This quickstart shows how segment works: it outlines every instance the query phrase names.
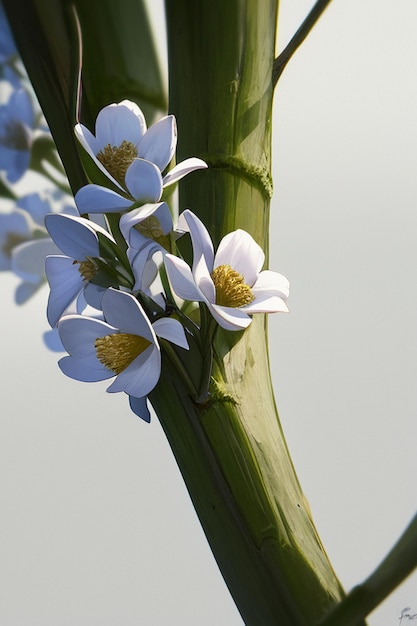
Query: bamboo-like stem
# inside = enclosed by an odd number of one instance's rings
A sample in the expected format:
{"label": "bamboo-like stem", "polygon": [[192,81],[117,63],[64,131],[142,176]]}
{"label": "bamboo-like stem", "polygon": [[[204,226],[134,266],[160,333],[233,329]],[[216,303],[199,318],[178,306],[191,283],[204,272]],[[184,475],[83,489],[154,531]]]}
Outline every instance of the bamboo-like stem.
{"label": "bamboo-like stem", "polygon": [[[169,365],[164,365],[162,379],[151,399],[173,450],[200,519],[220,568],[247,626],[314,624],[343,594],[317,534],[295,473],[278,420],[269,372],[265,319],[259,316],[243,334],[219,330],[215,336],[213,378],[208,401],[202,405],[194,403],[171,378]],[[204,2],[200,0],[171,0],[166,3],[169,43],[170,81],[170,111],[177,116],[179,132],[178,159],[193,155],[206,159],[209,170],[189,175],[180,188],[180,205],[196,212],[209,229],[216,245],[224,234],[239,227],[249,231],[264,249],[268,246],[269,206],[272,189],[270,166],[272,82],[277,4],[275,0],[256,2],[239,0]]]}

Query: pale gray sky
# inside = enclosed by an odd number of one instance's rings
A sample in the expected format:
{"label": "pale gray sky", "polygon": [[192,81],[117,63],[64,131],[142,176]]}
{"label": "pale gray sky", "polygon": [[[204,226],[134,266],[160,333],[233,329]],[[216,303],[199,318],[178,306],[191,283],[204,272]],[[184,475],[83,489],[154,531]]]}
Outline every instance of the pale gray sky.
{"label": "pale gray sky", "polygon": [[[276,93],[274,119],[274,194],[272,211],[270,267],[291,279],[290,314],[270,318],[272,368],[278,407],[293,459],[325,547],[347,590],[369,574],[417,510],[414,480],[417,471],[416,382],[417,329],[417,176],[417,83],[417,3],[413,0],[335,0],[284,73]],[[13,305],[14,278],[0,275],[3,294],[1,340],[3,359],[2,393],[3,407],[0,423],[0,498],[2,510],[0,544],[0,623],[9,626],[138,626],[238,626],[242,623],[213,560],[157,420],[147,427],[130,413],[124,396],[105,393],[105,384],[86,385],[63,377],[56,365],[56,357],[43,347],[41,335],[45,328],[46,288],[21,309]],[[405,605],[417,612],[417,579],[415,575],[369,618],[370,626],[395,626]],[[280,40],[285,42],[313,3],[306,0],[281,1]]]}

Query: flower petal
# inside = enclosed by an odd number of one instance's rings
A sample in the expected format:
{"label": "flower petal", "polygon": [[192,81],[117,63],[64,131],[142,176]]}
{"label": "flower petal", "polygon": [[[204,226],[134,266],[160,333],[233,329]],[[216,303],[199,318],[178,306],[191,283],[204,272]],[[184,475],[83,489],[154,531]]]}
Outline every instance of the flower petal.
{"label": "flower petal", "polygon": [[34,110],[32,100],[28,92],[23,88],[13,91],[13,92],[8,103],[10,110],[13,114],[14,118],[29,128],[33,128],[35,120]]}
{"label": "flower petal", "polygon": [[45,218],[45,225],[51,237],[63,254],[79,261],[83,260],[87,257],[99,257],[99,249],[98,238],[89,220],[79,217],[62,214],[50,213]]}
{"label": "flower petal", "polygon": [[[135,278],[135,283],[133,287],[133,291],[140,290],[148,293],[150,286],[155,279],[158,273],[158,265],[150,260],[151,258],[156,252],[161,251],[161,246],[155,242],[149,239],[143,238],[144,244],[141,249],[137,250],[132,248],[128,249],[128,258],[131,265],[132,271]],[[141,236],[137,233],[139,237]]]}
{"label": "flower petal", "polygon": [[45,271],[50,287],[50,291],[47,308],[47,318],[50,325],[55,327],[60,318],[69,305],[73,302],[83,287],[83,280],[78,270],[78,265],[75,265],[73,259],[69,257],[58,255],[51,255],[46,258],[45,263]]}
{"label": "flower petal", "polygon": [[226,330],[237,331],[247,328],[251,324],[251,319],[242,309],[222,306],[213,304],[209,304],[209,309],[212,315],[219,325]]}
{"label": "flower petal", "polygon": [[157,336],[177,345],[185,349],[189,348],[187,340],[185,335],[184,328],[178,320],[166,318],[161,318],[153,323],[153,327]]}
{"label": "flower petal", "polygon": [[176,295],[185,300],[196,301],[205,301],[205,298],[196,285],[191,270],[187,264],[181,259],[172,255],[168,254],[164,257],[165,266],[170,284],[173,291]]}
{"label": "flower petal", "polygon": [[176,182],[191,172],[199,169],[203,169],[208,167],[206,163],[202,160],[195,157],[191,157],[181,162],[172,168],[163,178],[163,186],[166,187]]}
{"label": "flower petal", "polygon": [[148,319],[143,309],[134,296],[128,293],[109,288],[103,296],[102,301],[102,309],[107,322],[122,332],[137,335],[145,338],[153,344],[157,342],[156,336]]}
{"label": "flower petal", "polygon": [[48,349],[54,352],[61,352],[65,351],[59,336],[57,329],[51,329],[43,333],[43,339],[45,344]]}
{"label": "flower petal", "polygon": [[201,256],[199,260],[194,263],[193,273],[194,275],[194,279],[198,287],[201,292],[209,302],[215,303],[216,299],[216,293],[215,286],[209,272],[204,256]]}
{"label": "flower petal", "polygon": [[101,150],[95,136],[91,133],[89,129],[85,126],[83,124],[77,123],[74,128],[74,130],[76,137],[86,152],[93,158],[95,162],[98,162],[94,156]]}
{"label": "flower petal", "polygon": [[100,150],[108,144],[119,147],[124,140],[137,145],[146,130],[146,124],[144,116],[140,108],[135,103],[125,100],[117,104],[115,103],[105,106],[99,113],[96,120],[96,149]]}
{"label": "flower petal", "polygon": [[27,300],[33,296],[40,287],[41,283],[39,282],[35,284],[31,282],[24,282],[17,286],[14,296],[15,303],[18,305],[24,304]]}
{"label": "flower petal", "polygon": [[147,397],[138,398],[133,396],[129,396],[129,402],[131,410],[139,417],[146,422],[150,424],[151,416],[147,404]]}
{"label": "flower petal", "polygon": [[79,189],[74,198],[78,209],[81,214],[94,213],[99,213],[120,212],[132,206],[133,201],[111,190],[96,184],[89,184]]}
{"label": "flower petal", "polygon": [[108,379],[114,376],[114,372],[108,369],[103,366],[95,368],[79,360],[75,359],[70,356],[65,356],[58,361],[58,364],[62,372],[69,377],[84,382],[95,382]]}
{"label": "flower petal", "polygon": [[175,153],[177,141],[177,134],[175,117],[172,114],[161,119],[150,127],[141,139],[137,147],[138,151],[138,155],[142,158],[152,162],[158,167],[161,172],[165,169],[172,159]]}
{"label": "flower petal", "polygon": [[119,224],[120,225],[120,229],[129,246],[139,249],[135,242],[136,235],[140,235],[140,240],[145,239],[146,238],[133,228],[141,222],[151,216],[157,219],[160,225],[162,233],[165,235],[173,230],[173,225],[171,212],[167,203],[165,202],[155,204],[149,203],[132,210],[121,216]]}
{"label": "flower petal", "polygon": [[87,283],[84,288],[84,297],[87,304],[92,307],[96,309],[101,310],[102,297],[106,291],[106,288],[100,286],[92,283]]}
{"label": "flower petal", "polygon": [[38,239],[21,244],[14,248],[12,254],[12,261],[11,268],[14,273],[25,281],[36,285],[45,278],[45,260],[47,255],[59,254],[58,248],[48,236],[43,238]]}
{"label": "flower petal", "polygon": [[147,395],[156,385],[160,377],[161,363],[161,357],[159,347],[154,345],[149,347],[143,352],[125,369],[119,374],[106,391],[113,393],[124,391],[130,395],[137,397],[142,397]]}
{"label": "flower petal", "polygon": [[259,275],[252,288],[252,292],[255,297],[258,295],[267,293],[272,296],[276,296],[286,300],[289,295],[289,282],[287,278],[280,273],[269,270],[264,270]]}
{"label": "flower petal", "polygon": [[11,183],[17,183],[30,166],[30,154],[29,150],[21,150],[10,148],[4,145],[0,145],[0,169],[6,169],[6,178]]}
{"label": "flower petal", "polygon": [[16,205],[20,208],[28,212],[29,214],[36,223],[43,226],[45,216],[52,211],[50,201],[44,197],[41,197],[39,193],[30,193],[18,199]]}
{"label": "flower petal", "polygon": [[258,298],[248,305],[240,308],[248,314],[259,313],[269,313],[284,312],[288,312],[288,308],[285,302],[282,298],[275,296],[267,296]]}
{"label": "flower petal", "polygon": [[143,159],[138,158],[133,160],[126,172],[125,180],[126,186],[130,193],[137,203],[143,204],[150,203],[155,203],[160,200],[162,193],[162,180],[160,171],[154,163]]}
{"label": "flower petal", "polygon": [[243,230],[239,229],[226,235],[221,241],[215,256],[214,267],[222,265],[229,265],[236,271],[243,275],[246,283],[250,286],[254,284],[262,268],[265,258],[262,248],[258,245],[250,234]]}
{"label": "flower petal", "polygon": [[91,362],[91,364],[96,364],[97,367],[104,367],[98,359],[96,353],[95,342],[97,338],[104,337],[118,331],[103,320],[77,315],[69,315],[62,318],[58,325],[58,329],[61,340],[65,349],[73,358]]}
{"label": "flower petal", "polygon": [[186,209],[179,217],[178,225],[178,229],[186,232],[190,232],[193,249],[193,274],[196,265],[203,254],[205,258],[209,273],[213,268],[214,253],[212,241],[206,228],[200,219],[194,214],[190,210]]}

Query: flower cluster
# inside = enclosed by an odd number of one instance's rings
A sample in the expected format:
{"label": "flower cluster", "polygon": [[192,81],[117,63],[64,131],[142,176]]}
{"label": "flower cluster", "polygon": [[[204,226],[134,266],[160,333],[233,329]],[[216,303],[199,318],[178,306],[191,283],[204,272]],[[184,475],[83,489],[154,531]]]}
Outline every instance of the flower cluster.
{"label": "flower cluster", "polygon": [[[48,214],[45,219],[45,226],[59,253],[48,255],[45,267],[50,289],[47,314],[50,325],[58,330],[63,347],[68,354],[59,361],[60,369],[71,378],[88,382],[112,379],[107,391],[127,393],[133,411],[145,421],[150,420],[147,397],[157,384],[161,374],[161,350],[165,350],[185,375],[184,351],[200,350],[200,362],[205,356],[218,326],[228,331],[242,331],[250,325],[253,313],[287,312],[288,282],[284,276],[268,270],[262,270],[265,259],[263,251],[247,231],[237,230],[225,236],[215,252],[209,233],[200,219],[189,210],[184,211],[176,222],[167,203],[162,200],[164,189],[192,171],[208,167],[200,158],[190,158],[169,169],[175,154],[177,137],[175,118],[171,115],[163,118],[148,129],[142,112],[136,104],[126,101],[108,105],[98,114],[94,134],[82,124],[76,124],[75,134],[90,160],[90,183],[78,190],[74,198],[80,214]],[[191,237],[193,259],[190,267],[180,255],[176,240],[187,234]],[[195,401],[206,396],[210,389],[198,389],[191,383],[189,387]]]}
{"label": "flower cluster", "polygon": [[[18,305],[26,302],[46,280],[44,269],[46,255],[60,252],[50,238],[44,224],[44,218],[49,212],[77,214],[73,199],[69,194],[69,187],[65,181],[58,190],[56,175],[63,181],[63,174],[55,146],[19,56],[1,2],[0,5],[0,196],[2,201],[0,211],[0,271],[11,271],[21,279],[15,293],[15,300]],[[26,194],[29,179],[34,193]],[[47,175],[53,171],[47,166],[47,162],[54,168],[55,176]],[[42,144],[42,151],[35,149]]]}

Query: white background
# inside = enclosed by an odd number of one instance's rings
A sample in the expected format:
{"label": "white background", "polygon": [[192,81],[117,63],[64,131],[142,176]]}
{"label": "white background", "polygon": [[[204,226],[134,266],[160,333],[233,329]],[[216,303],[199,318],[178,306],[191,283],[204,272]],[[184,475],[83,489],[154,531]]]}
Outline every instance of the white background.
{"label": "white background", "polygon": [[[270,267],[283,273],[291,280],[290,314],[270,318],[271,361],[278,406],[293,459],[320,533],[338,575],[347,590],[370,574],[417,510],[416,476],[417,237],[417,121],[417,3],[413,0],[335,0],[281,77],[274,102],[274,196],[272,206]],[[13,304],[14,277],[2,275],[1,351],[0,486],[0,624],[7,626],[166,626],[237,626],[243,624],[217,569],[156,418],[149,427],[130,414],[125,396],[105,394],[105,384],[86,385],[63,377],[56,366],[56,356],[44,348],[46,288],[21,309]],[[370,626],[395,626],[404,606],[417,613],[417,577],[412,577],[369,617]],[[282,1],[279,41],[283,45],[312,5],[306,0]],[[161,4],[152,3],[157,20]]]}

